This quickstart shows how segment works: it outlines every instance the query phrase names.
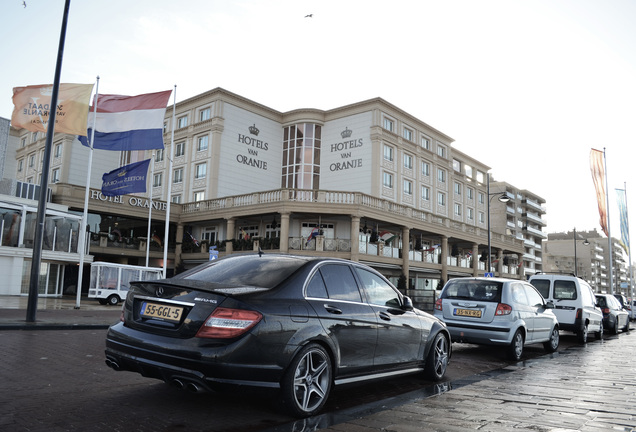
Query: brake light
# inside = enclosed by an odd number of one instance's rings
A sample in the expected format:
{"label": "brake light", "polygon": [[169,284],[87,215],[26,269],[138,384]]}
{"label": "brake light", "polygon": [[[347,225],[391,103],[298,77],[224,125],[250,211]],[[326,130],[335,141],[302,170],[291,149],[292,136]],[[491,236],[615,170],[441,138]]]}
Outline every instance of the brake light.
{"label": "brake light", "polygon": [[499,303],[496,309],[495,316],[500,316],[507,315],[511,314],[512,310],[512,308],[509,304]]}
{"label": "brake light", "polygon": [[576,314],[576,319],[581,319],[582,315],[582,309],[578,308],[580,309],[577,309]]}
{"label": "brake light", "polygon": [[442,299],[440,298],[438,299],[437,299],[434,306],[436,310],[442,311]]}
{"label": "brake light", "polygon": [[210,338],[232,338],[242,335],[256,325],[262,318],[262,314],[256,311],[236,309],[224,308],[219,307],[208,317],[197,333],[195,337]]}

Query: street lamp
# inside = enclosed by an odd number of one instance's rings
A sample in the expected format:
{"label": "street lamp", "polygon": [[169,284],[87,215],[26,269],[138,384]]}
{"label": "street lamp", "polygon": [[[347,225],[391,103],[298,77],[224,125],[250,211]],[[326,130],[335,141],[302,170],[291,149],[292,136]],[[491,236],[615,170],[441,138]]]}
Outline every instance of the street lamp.
{"label": "street lamp", "polygon": [[[573,230],[574,251],[574,276],[578,278],[577,254],[577,250],[576,241],[577,236],[576,229],[575,227]],[[588,245],[590,244],[588,240],[586,238],[583,242],[584,245]]]}
{"label": "street lamp", "polygon": [[487,193],[488,197],[487,208],[487,220],[488,242],[488,247],[487,266],[486,273],[490,273],[491,269],[491,229],[490,210],[490,206],[491,200],[493,195],[499,195],[498,200],[503,203],[506,203],[510,201],[510,197],[505,193],[498,192],[490,193],[490,172],[487,175]]}

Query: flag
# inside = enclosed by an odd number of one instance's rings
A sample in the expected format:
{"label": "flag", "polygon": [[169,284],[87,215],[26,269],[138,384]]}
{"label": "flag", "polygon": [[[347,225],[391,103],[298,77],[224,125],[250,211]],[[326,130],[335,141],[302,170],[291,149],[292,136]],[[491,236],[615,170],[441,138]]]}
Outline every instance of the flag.
{"label": "flag", "polygon": [[102,193],[106,196],[114,196],[125,195],[131,193],[146,192],[146,178],[150,159],[134,163],[121,167],[103,175]]}
{"label": "flag", "polygon": [[388,231],[384,231],[380,233],[380,239],[384,241],[385,243],[389,243],[393,238],[397,237],[396,235]]}
{"label": "flag", "polygon": [[[163,126],[166,108],[172,90],[134,96],[112,95],[98,95],[93,148],[116,151],[163,149]],[[94,115],[92,107],[89,116],[87,137],[91,136]],[[80,136],[80,141],[83,145],[88,146],[88,138]]]}
{"label": "flag", "polygon": [[616,189],[617,195],[617,200],[619,208],[620,217],[621,237],[621,245],[624,248],[629,257],[630,253],[629,229],[628,218],[626,199],[626,191],[623,189]]}
{"label": "flag", "polygon": [[249,234],[246,233],[242,227],[241,230],[241,235],[244,241],[245,240],[249,240],[250,237]]}
{"label": "flag", "polygon": [[314,227],[311,232],[306,242],[306,246],[308,246],[311,241],[319,234],[319,230],[318,227]]}
{"label": "flag", "polygon": [[189,232],[187,232],[187,233],[195,245],[196,246],[198,247],[199,245],[199,243],[197,239]]}
{"label": "flag", "polygon": [[[53,85],[33,85],[31,86],[13,88],[13,100],[14,108],[11,119],[12,126],[35,132],[47,132],[51,98],[53,90]],[[87,118],[91,94],[94,84],[59,84],[55,126],[55,132],[77,135],[85,135],[87,131]]]}
{"label": "flag", "polygon": [[160,247],[162,246],[162,242],[160,238],[159,238],[157,234],[153,234],[151,238],[151,241],[153,241],[159,245]]}
{"label": "flag", "polygon": [[590,156],[590,166],[596,193],[600,218],[600,226],[607,237],[609,237],[608,228],[606,199],[605,176],[604,162],[603,159],[604,153],[598,150],[591,149]]}
{"label": "flag", "polygon": [[429,248],[423,250],[423,251],[428,252],[433,252],[441,245],[437,244]]}

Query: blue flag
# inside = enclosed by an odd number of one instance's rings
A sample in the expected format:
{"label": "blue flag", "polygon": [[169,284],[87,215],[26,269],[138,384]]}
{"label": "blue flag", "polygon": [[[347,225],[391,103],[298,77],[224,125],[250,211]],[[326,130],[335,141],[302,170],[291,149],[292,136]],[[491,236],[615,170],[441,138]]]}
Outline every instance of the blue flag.
{"label": "blue flag", "polygon": [[146,178],[150,159],[130,164],[112,171],[103,175],[102,193],[106,196],[118,196],[133,193],[146,192]]}

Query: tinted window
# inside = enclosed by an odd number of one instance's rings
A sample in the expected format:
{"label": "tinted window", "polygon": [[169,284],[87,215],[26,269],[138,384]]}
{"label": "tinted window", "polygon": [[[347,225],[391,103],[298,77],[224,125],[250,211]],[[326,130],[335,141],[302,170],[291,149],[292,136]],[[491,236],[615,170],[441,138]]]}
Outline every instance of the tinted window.
{"label": "tinted window", "polygon": [[320,272],[316,272],[310,281],[307,287],[307,294],[306,292],[307,297],[322,298],[328,298],[326,287]]}
{"label": "tinted window", "polygon": [[550,286],[550,280],[542,279],[535,279],[530,281],[531,284],[536,287],[539,292],[545,299],[549,298]]}
{"label": "tinted window", "polygon": [[175,277],[175,279],[181,279],[196,280],[227,285],[271,288],[276,286],[307,262],[304,260],[290,257],[272,256],[262,255],[264,256],[248,255],[250,256],[230,257],[217,260],[196,267]]}
{"label": "tinted window", "polygon": [[493,281],[471,280],[453,279],[447,283],[441,295],[442,299],[446,298],[453,299],[466,299],[482,301],[488,301],[499,302],[501,298],[501,291],[502,283]]}
{"label": "tinted window", "polygon": [[524,285],[526,289],[526,295],[531,306],[543,306],[544,302],[542,295],[531,285]]}
{"label": "tinted window", "polygon": [[357,302],[361,302],[361,296],[354,277],[348,265],[329,264],[320,267],[320,272],[324,280],[329,298],[334,299],[345,300]]}
{"label": "tinted window", "polygon": [[576,285],[574,281],[566,280],[554,280],[554,293],[553,298],[556,300],[573,300],[577,299],[577,292]]}
{"label": "tinted window", "polygon": [[367,297],[367,301],[371,304],[383,306],[398,307],[400,306],[399,294],[383,279],[376,274],[364,269],[356,268],[356,272],[362,281],[363,289]]}

